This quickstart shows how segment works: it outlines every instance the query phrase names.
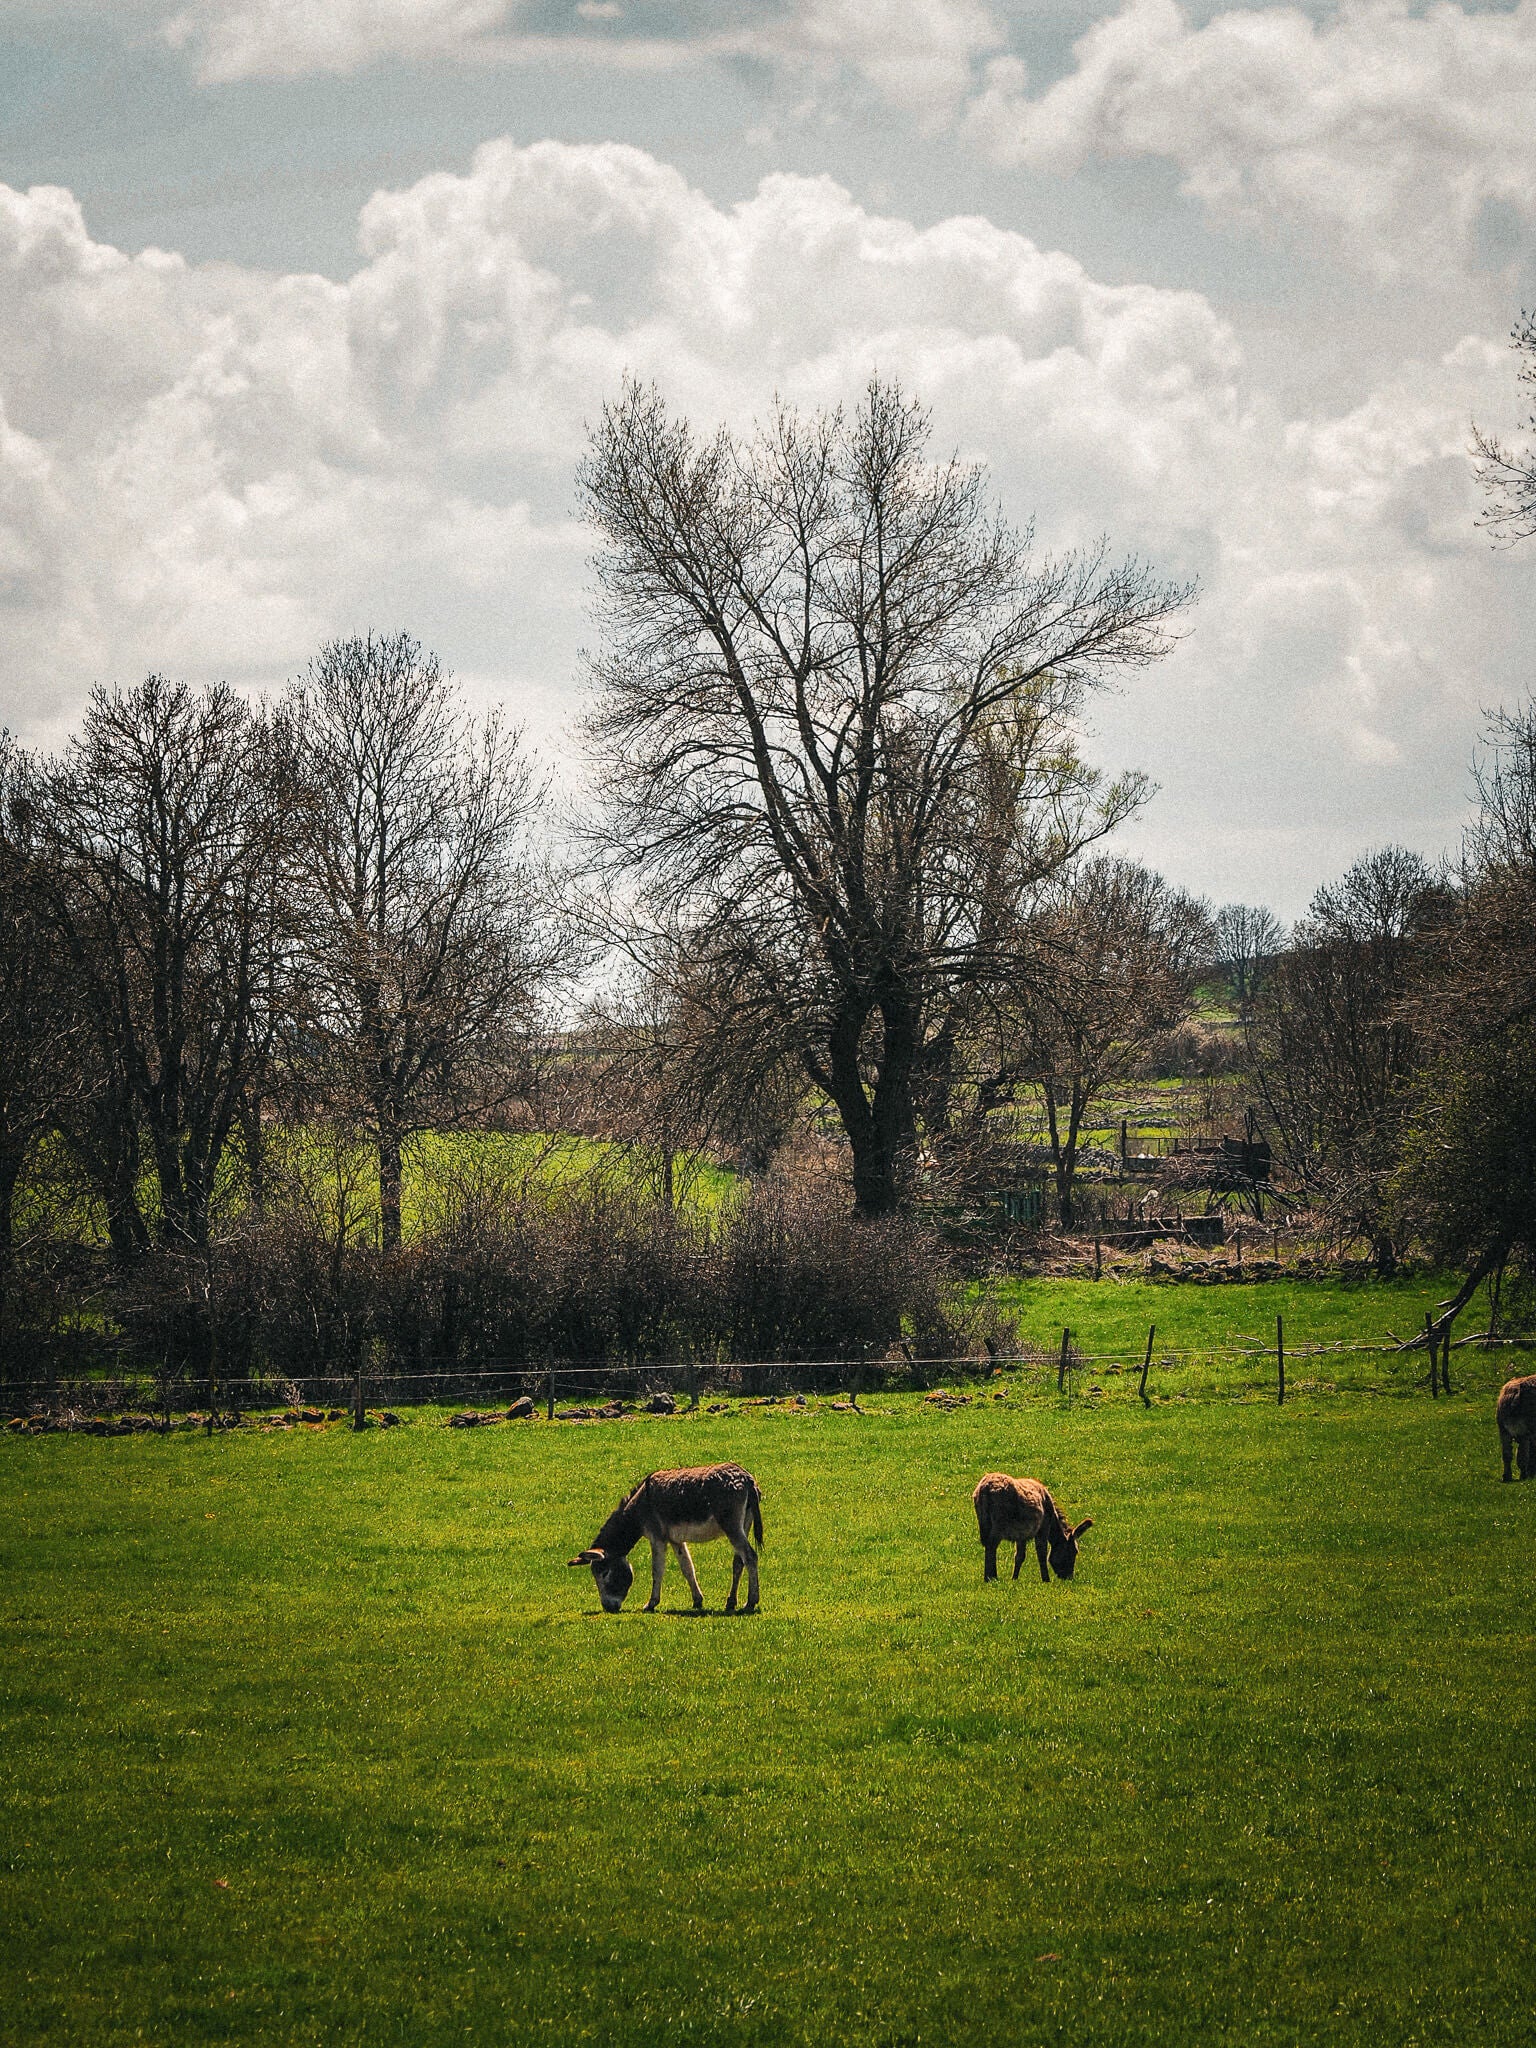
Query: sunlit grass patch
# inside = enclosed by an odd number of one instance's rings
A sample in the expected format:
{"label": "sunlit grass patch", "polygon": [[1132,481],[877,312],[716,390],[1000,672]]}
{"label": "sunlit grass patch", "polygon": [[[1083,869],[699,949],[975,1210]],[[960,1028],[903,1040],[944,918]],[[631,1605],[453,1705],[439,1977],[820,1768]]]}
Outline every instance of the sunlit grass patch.
{"label": "sunlit grass patch", "polygon": [[[394,1432],[0,1443],[0,1675],[8,2039],[32,2042],[971,2042],[1524,2042],[1533,2026],[1530,1565],[1536,1486],[1501,1487],[1488,1400],[1074,1407],[979,1391],[954,1411],[887,1394],[864,1416],[811,1404],[607,1425],[445,1430],[429,1410]],[[710,1614],[695,1622],[674,1565],[660,1616],[598,1614],[588,1573],[564,1569],[626,1485],[650,1467],[731,1457],[750,1465],[764,1488],[763,1614],[727,1621],[724,1547],[696,1552]],[[1073,1513],[1095,1516],[1074,1583],[984,1585],[968,1493],[983,1469],[1038,1473]]]}

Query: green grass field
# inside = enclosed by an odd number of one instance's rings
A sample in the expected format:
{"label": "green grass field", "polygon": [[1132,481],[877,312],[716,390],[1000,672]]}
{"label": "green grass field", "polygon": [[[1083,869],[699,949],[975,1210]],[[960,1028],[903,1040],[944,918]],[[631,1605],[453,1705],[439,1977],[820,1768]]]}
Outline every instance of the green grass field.
{"label": "green grass field", "polygon": [[[984,1283],[991,1301],[1018,1321],[1024,1341],[1046,1346],[1058,1341],[1065,1323],[1085,1352],[1141,1355],[1149,1324],[1156,1324],[1158,1346],[1181,1352],[1228,1348],[1246,1340],[1273,1347],[1276,1315],[1283,1316],[1288,1345],[1385,1343],[1392,1332],[1405,1339],[1422,1330],[1425,1314],[1455,1292],[1458,1276],[1416,1274],[1389,1282],[1300,1279],[1259,1281],[1236,1286],[1208,1286],[1128,1280],[995,1279]],[[1487,1300],[1481,1292],[1464,1310],[1456,1326],[1458,1336],[1487,1328]]]}
{"label": "green grass field", "polygon": [[[447,1431],[428,1413],[396,1432],[0,1441],[3,2038],[10,2043],[1009,2043],[1527,2043],[1536,2028],[1536,1694],[1531,1591],[1536,1485],[1502,1487],[1487,1393],[1442,1400],[1302,1399],[1290,1405],[979,1402],[950,1414],[885,1396],[876,1415],[755,1411],[610,1425]],[[763,1613],[724,1619],[725,1548],[697,1553],[711,1614],[693,1621],[674,1567],[659,1616],[600,1614],[589,1575],[562,1569],[627,1483],[650,1467],[730,1458],[749,1464],[764,1487]],[[1072,1513],[1095,1515],[1075,1583],[983,1585],[968,1492],[988,1467],[1043,1475]]]}

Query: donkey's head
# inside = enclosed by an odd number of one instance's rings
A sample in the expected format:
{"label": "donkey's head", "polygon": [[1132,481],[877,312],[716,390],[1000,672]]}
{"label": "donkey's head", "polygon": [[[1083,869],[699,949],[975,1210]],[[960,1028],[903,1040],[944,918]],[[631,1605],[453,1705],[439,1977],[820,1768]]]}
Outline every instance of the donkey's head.
{"label": "donkey's head", "polygon": [[1074,1572],[1080,1538],[1093,1524],[1091,1516],[1073,1527],[1063,1519],[1059,1523],[1050,1540],[1049,1565],[1059,1579],[1071,1579]]}
{"label": "donkey's head", "polygon": [[598,1548],[589,1548],[567,1562],[570,1567],[590,1565],[602,1606],[608,1613],[619,1613],[633,1582],[635,1573],[624,1555],[611,1555]]}

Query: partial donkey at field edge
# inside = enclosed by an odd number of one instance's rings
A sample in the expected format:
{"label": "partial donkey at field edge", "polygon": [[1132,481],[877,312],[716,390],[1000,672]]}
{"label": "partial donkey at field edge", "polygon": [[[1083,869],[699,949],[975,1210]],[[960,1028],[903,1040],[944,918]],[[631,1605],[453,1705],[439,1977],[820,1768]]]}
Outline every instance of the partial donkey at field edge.
{"label": "partial donkey at field edge", "polygon": [[1536,1475],[1536,1374],[1509,1380],[1500,1391],[1496,1407],[1496,1418],[1501,1444],[1504,1482],[1510,1481],[1512,1476],[1512,1457],[1518,1450],[1518,1469],[1521,1480]]}
{"label": "partial donkey at field edge", "polygon": [[635,1576],[627,1555],[643,1537],[651,1544],[652,1590],[644,1611],[653,1612],[658,1605],[668,1547],[674,1551],[692,1593],[694,1610],[702,1611],[704,1603],[688,1544],[728,1539],[734,1552],[732,1583],[725,1611],[734,1613],[743,1570],[749,1579],[745,1613],[756,1612],[759,1601],[758,1557],[747,1538],[749,1529],[759,1545],[763,1542],[759,1487],[752,1475],[734,1463],[712,1467],[660,1471],[648,1475],[609,1516],[588,1548],[569,1561],[570,1566],[590,1565],[604,1610],[619,1613]]}
{"label": "partial donkey at field edge", "polygon": [[1079,1540],[1093,1524],[1091,1516],[1074,1527],[1067,1522],[1045,1485],[1033,1478],[1017,1479],[1001,1473],[988,1473],[980,1480],[972,1496],[985,1555],[984,1582],[997,1579],[996,1554],[1001,1542],[1015,1543],[1013,1578],[1017,1580],[1029,1542],[1034,1541],[1042,1581],[1048,1583],[1051,1569],[1063,1580],[1073,1577]]}

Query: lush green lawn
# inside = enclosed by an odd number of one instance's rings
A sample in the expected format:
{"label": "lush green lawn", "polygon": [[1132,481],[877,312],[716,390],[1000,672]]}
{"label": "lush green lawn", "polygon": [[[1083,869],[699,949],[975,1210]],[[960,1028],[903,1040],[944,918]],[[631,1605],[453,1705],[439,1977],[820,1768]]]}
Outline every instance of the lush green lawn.
{"label": "lush green lawn", "polygon": [[[755,1411],[640,1423],[448,1431],[426,1416],[393,1433],[0,1441],[0,1922],[5,1928],[2,2038],[18,2043],[932,2043],[1528,2043],[1536,2029],[1536,1693],[1531,1592],[1536,1485],[1501,1487],[1488,1396],[1383,1401],[1345,1395],[1287,1405],[979,1402],[949,1415],[886,1397],[881,1415]],[[711,1615],[693,1622],[674,1569],[661,1616],[599,1614],[589,1575],[562,1569],[628,1481],[649,1467],[731,1457],[751,1466],[765,1490],[764,1612],[753,1620],[718,1616],[729,1572],[721,1545],[698,1554]],[[988,1467],[1043,1475],[1073,1513],[1095,1515],[1075,1583],[983,1585],[968,1492]]]}
{"label": "lush green lawn", "polygon": [[[1229,1286],[1207,1286],[1128,1280],[1001,1279],[986,1283],[994,1301],[1019,1319],[1024,1340],[1044,1346],[1059,1340],[1064,1323],[1087,1351],[1141,1353],[1150,1323],[1157,1326],[1158,1344],[1178,1351],[1228,1348],[1249,1339],[1273,1347],[1276,1315],[1284,1317],[1288,1345],[1385,1342],[1390,1331],[1405,1339],[1422,1330],[1425,1314],[1456,1291],[1457,1276],[1415,1275],[1390,1282],[1286,1279]],[[1487,1328],[1487,1302],[1480,1293],[1458,1319],[1457,1335]]]}

